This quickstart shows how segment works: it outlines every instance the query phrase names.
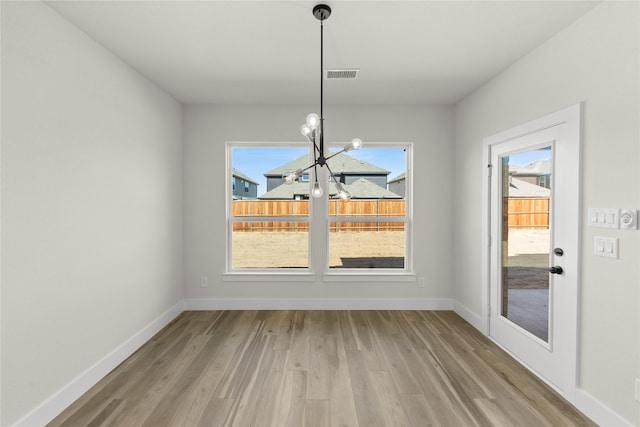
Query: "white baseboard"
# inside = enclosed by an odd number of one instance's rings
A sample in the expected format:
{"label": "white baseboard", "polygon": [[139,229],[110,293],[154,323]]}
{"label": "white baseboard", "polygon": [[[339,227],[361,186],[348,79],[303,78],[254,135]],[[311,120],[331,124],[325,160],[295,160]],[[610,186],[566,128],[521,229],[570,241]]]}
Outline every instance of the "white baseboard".
{"label": "white baseboard", "polygon": [[574,405],[582,412],[601,427],[632,427],[635,425],[623,418],[582,389],[577,389],[576,392]]}
{"label": "white baseboard", "polygon": [[488,333],[488,320],[484,319],[457,301],[453,301],[453,310],[461,317],[473,326],[478,330],[485,335],[489,334]]}
{"label": "white baseboard", "polygon": [[125,342],[76,378],[17,422],[13,427],[27,427],[44,426],[85,393],[100,380],[137,350],[176,317],[184,311],[184,301],[180,301]]}
{"label": "white baseboard", "polygon": [[450,299],[430,299],[358,298],[349,299],[341,298],[310,298],[304,299],[260,298],[256,299],[248,298],[213,298],[209,299],[185,299],[185,310],[318,310],[452,310],[453,305]]}

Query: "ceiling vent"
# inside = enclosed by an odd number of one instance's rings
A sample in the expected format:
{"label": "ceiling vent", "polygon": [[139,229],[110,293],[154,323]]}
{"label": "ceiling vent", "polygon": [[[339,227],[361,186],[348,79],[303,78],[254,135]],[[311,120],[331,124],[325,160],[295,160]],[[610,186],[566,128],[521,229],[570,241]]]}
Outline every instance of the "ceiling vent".
{"label": "ceiling vent", "polygon": [[326,70],[326,79],[354,79],[358,76],[359,69],[355,68],[351,69],[342,69]]}

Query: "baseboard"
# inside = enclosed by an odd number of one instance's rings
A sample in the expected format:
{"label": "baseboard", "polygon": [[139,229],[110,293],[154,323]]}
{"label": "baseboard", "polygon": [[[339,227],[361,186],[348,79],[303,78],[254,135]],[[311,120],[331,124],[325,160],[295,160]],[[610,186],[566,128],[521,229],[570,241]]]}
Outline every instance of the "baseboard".
{"label": "baseboard", "polygon": [[44,426],[85,393],[100,380],[137,350],[177,316],[184,311],[184,301],[180,301],[118,347],[80,375],[13,425],[16,427]]}
{"label": "baseboard", "polygon": [[473,326],[478,330],[485,335],[489,334],[488,333],[488,320],[484,319],[457,301],[453,301],[453,310],[462,318]]}
{"label": "baseboard", "polygon": [[342,298],[310,298],[304,299],[290,298],[286,299],[278,298],[213,298],[209,299],[185,299],[185,310],[308,310],[452,310],[453,306],[451,299],[433,299],[359,298],[346,299]]}
{"label": "baseboard", "polygon": [[597,424],[602,427],[632,427],[635,425],[623,418],[582,389],[576,389],[575,402],[572,402],[577,408]]}

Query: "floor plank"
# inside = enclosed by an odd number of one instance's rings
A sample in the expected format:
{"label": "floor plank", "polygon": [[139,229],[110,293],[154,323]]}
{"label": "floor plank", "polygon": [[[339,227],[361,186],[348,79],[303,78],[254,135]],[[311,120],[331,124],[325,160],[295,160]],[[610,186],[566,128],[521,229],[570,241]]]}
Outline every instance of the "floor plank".
{"label": "floor plank", "polygon": [[293,311],[228,311],[184,312],[49,424],[56,427],[97,426],[273,426],[478,426],[595,426],[590,420],[453,312],[441,311]]}

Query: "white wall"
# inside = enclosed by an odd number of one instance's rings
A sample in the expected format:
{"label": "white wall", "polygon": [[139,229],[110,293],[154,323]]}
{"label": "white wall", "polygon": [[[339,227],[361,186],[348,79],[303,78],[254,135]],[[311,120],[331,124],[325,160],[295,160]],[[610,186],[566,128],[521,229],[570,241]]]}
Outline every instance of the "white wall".
{"label": "white wall", "polygon": [[[586,226],[586,207],[622,207],[640,209],[640,170],[638,162],[640,154],[639,107],[639,11],[637,2],[605,2],[492,80],[456,106],[455,111],[454,185],[459,199],[468,201],[468,210],[455,209],[453,234],[456,257],[467,268],[454,270],[454,295],[457,300],[477,315],[481,313],[479,280],[481,264],[481,185],[485,165],[481,163],[483,138],[584,100],[583,172],[582,257],[580,356],[579,376],[582,389],[636,425],[640,425],[640,410],[633,393],[634,379],[640,377],[639,302],[640,266],[640,231],[594,229]],[[613,260],[592,256],[593,235],[611,236],[620,238],[620,260]]]}
{"label": "white wall", "polygon": [[157,318],[182,299],[182,195],[181,108],[179,104],[40,2],[2,2],[2,322],[2,425],[11,425]]}
{"label": "white wall", "polygon": [[[415,232],[414,253],[416,274],[427,277],[426,288],[418,288],[416,282],[397,283],[357,283],[353,282],[324,283],[319,276],[313,283],[254,282],[250,283],[223,282],[221,276],[225,269],[225,141],[302,141],[299,126],[309,112],[317,110],[317,106],[274,106],[191,106],[185,108],[185,290],[186,298],[357,298],[449,298],[451,277],[450,211],[451,201],[452,108],[448,107],[404,106],[373,107],[359,106],[325,106],[325,129],[328,141],[349,141],[356,136],[365,141],[391,141],[414,142],[415,216],[414,228]],[[209,276],[209,288],[200,288],[200,276]]]}

